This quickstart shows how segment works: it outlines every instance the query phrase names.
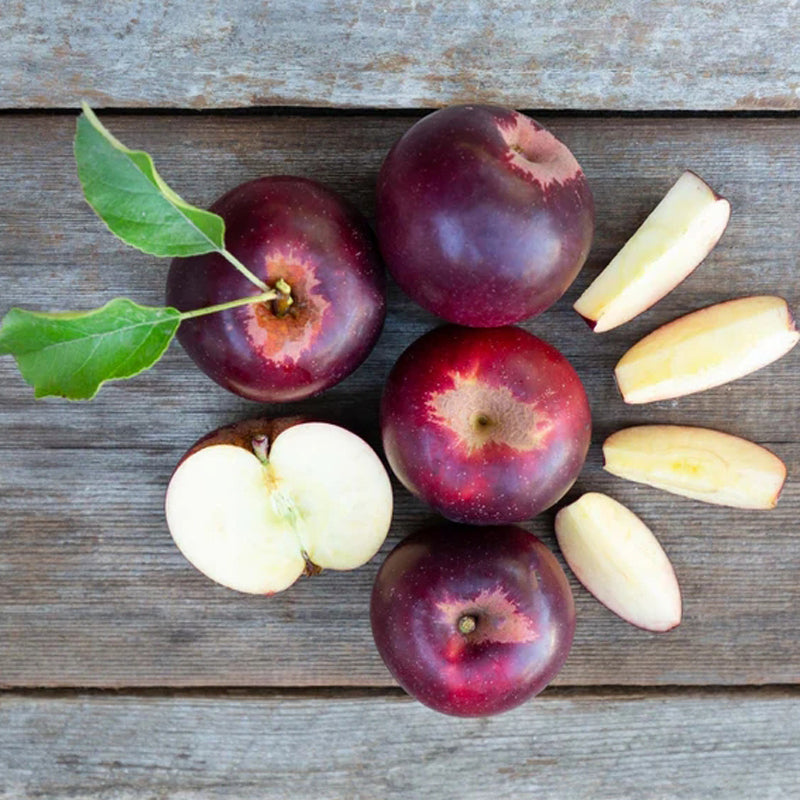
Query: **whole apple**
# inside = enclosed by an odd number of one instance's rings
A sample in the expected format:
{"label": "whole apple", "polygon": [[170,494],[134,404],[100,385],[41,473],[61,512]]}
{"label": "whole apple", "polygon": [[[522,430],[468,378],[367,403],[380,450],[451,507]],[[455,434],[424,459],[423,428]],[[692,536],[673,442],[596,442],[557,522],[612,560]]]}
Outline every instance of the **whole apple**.
{"label": "whole apple", "polygon": [[381,168],[377,189],[377,230],[382,254],[393,277],[406,293],[424,307],[448,321],[479,328],[511,324],[544,311],[560,297],[576,277],[589,252],[594,230],[594,207],[592,195],[582,169],[568,148],[535,121],[513,110],[491,106],[453,106],[432,113],[413,125],[390,151]]}
{"label": "whole apple", "polygon": [[[244,397],[261,402],[283,402],[301,399],[321,392],[346,377],[365,359],[377,340],[385,317],[385,275],[371,231],[358,211],[331,190],[315,182],[301,178],[278,176],[262,178],[240,185],[217,200],[210,210],[221,216],[226,224],[225,247],[260,279],[271,286],[282,279],[291,291],[292,305],[282,297],[183,321],[177,335],[186,352],[208,376],[224,387]],[[166,304],[185,311],[257,294],[259,290],[217,253],[173,260],[167,280]]]}
{"label": "whole apple", "polygon": [[376,646],[389,671],[406,691],[434,710],[458,716],[490,715],[514,708],[542,690],[558,673],[570,652],[575,626],[575,610],[570,585],[556,558],[539,539],[521,528],[510,526],[478,529],[444,523],[406,538],[390,553],[378,572],[371,597],[371,624]]}
{"label": "whole apple", "polygon": [[484,329],[444,326],[422,336],[407,348],[390,372],[381,402],[381,424],[383,444],[390,466],[404,486],[448,519],[476,524],[499,524],[529,519],[558,501],[576,480],[587,455],[592,428],[588,399],[577,373],[558,350],[527,331],[514,327]]}

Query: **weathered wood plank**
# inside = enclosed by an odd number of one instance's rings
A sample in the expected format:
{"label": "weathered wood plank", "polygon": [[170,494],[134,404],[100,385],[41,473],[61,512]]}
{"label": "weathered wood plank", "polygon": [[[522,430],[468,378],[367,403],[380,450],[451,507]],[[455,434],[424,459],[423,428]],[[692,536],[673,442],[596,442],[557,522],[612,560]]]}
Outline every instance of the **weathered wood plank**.
{"label": "weathered wood plank", "polygon": [[[185,561],[172,543],[162,515],[163,492],[176,455],[168,450],[4,450],[0,566],[0,686],[255,686],[392,685],[392,680],[374,649],[367,616],[374,573],[392,545],[431,517],[422,506],[399,487],[392,533],[380,556],[352,573],[324,573],[270,599],[237,594],[207,581]],[[800,591],[800,550],[796,536],[800,486],[795,478],[775,511],[741,512],[710,507],[621,481],[601,471],[598,448],[593,448],[589,463],[570,497],[584,490],[607,491],[634,509],[657,533],[675,566],[684,594],[684,619],[680,627],[667,635],[648,634],[626,624],[598,604],[571,576],[579,621],[573,651],[557,682],[562,685],[730,684],[800,682],[800,643],[796,634]],[[550,513],[526,526],[557,550]],[[776,446],[794,476],[800,475],[800,445]]]}
{"label": "weathered wood plank", "polygon": [[[562,348],[581,373],[593,404],[596,443],[577,489],[609,490],[652,523],[675,562],[685,593],[686,618],[679,630],[662,637],[640,633],[613,617],[576,586],[580,619],[575,649],[559,681],[563,684],[682,684],[796,682],[800,679],[800,646],[796,634],[796,610],[800,605],[800,542],[796,535],[800,504],[800,431],[799,352],[735,384],[688,398],[641,407],[624,407],[614,387],[610,369],[625,348],[653,326],[700,305],[749,292],[781,292],[797,309],[796,225],[800,187],[800,120],[643,119],[547,117],[549,126],[570,144],[586,169],[598,202],[598,235],[590,263],[562,303],[527,326]],[[402,348],[436,321],[393,290],[384,337],[364,367],[325,396],[291,407],[263,407],[238,399],[208,382],[176,345],[156,369],[131,381],[105,387],[93,403],[35,402],[9,358],[0,360],[0,573],[0,684],[10,686],[390,685],[390,679],[373,649],[367,619],[368,594],[379,560],[349,575],[325,574],[271,600],[237,595],[207,582],[187,565],[171,543],[161,514],[163,491],[172,468],[187,445],[214,426],[259,413],[306,412],[347,423],[377,447],[377,402],[385,376]],[[71,158],[69,116],[11,116],[0,119],[0,137],[14,146],[0,151],[0,259],[4,307],[20,303],[44,308],[93,307],[119,292],[148,303],[160,302],[166,265],[120,245],[81,201]],[[368,116],[347,118],[155,116],[110,118],[109,124],[124,142],[152,151],[163,174],[190,200],[204,205],[235,183],[265,172],[304,174],[328,182],[371,215],[373,183],[382,155],[411,120]],[[734,203],[734,221],[706,265],[644,317],[604,336],[593,336],[570,310],[571,301],[645,216],[684,166],[695,168]],[[768,444],[786,461],[792,476],[777,510],[768,513],[724,511],[606,477],[600,468],[599,442],[622,424],[677,422],[715,426]],[[398,487],[396,519],[388,547],[428,517],[426,510]],[[530,526],[553,544],[550,514]]]}
{"label": "weathered wood plank", "polygon": [[795,691],[760,690],[728,694],[706,691],[682,693],[547,693],[513,712],[485,720],[462,720],[440,716],[403,697],[270,697],[227,695],[207,697],[83,696],[43,698],[10,695],[0,698],[0,799],[5,800],[36,798],[83,800],[150,800],[287,798],[416,798],[432,796],[471,798],[591,798],[597,800],[759,797],[768,800],[795,799],[800,781],[800,702]]}
{"label": "weathered wood plank", "polygon": [[4,6],[0,69],[0,107],[74,107],[84,97],[101,106],[224,108],[256,105],[406,108],[436,106],[453,102],[495,101],[523,108],[622,109],[800,109],[800,41],[797,0],[771,0],[723,5],[659,0],[630,4],[621,0],[596,4],[540,0],[536,2],[461,0],[410,3],[400,0],[297,3],[287,0],[256,4],[235,0],[221,8],[212,0],[134,5],[117,0],[106,2],[29,0]]}

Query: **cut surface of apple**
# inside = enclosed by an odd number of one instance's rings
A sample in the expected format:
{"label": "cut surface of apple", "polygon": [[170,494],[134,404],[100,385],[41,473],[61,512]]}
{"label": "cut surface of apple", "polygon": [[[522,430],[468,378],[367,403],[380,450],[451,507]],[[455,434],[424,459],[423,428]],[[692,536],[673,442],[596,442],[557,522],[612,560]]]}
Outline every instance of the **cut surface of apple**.
{"label": "cut surface of apple", "polygon": [[782,461],[766,448],[736,436],[705,428],[671,425],[643,425],[622,430],[608,437],[603,446],[605,469],[614,475],[708,503],[740,508],[766,509],[775,507],[786,477],[786,468]]}
{"label": "cut surface of apple", "polygon": [[679,585],[671,563],[650,529],[630,510],[607,495],[591,492],[558,511],[555,522],[557,539],[565,559],[578,579],[590,593],[613,612],[632,624],[652,632],[663,632],[676,627],[681,621],[682,605]]}
{"label": "cut surface of apple", "polygon": [[388,534],[392,513],[392,492],[388,475],[374,450],[356,435],[334,424],[307,421],[280,430],[272,441],[250,422],[225,428],[198,443],[179,464],[170,481],[165,501],[168,527],[179,549],[196,568],[219,583],[242,592],[269,594],[284,590],[301,575],[323,568],[346,571],[362,565],[375,555]]}
{"label": "cut surface of apple", "polygon": [[644,403],[683,396],[724,384],[762,368],[789,352],[800,338],[785,299],[774,296],[751,296],[727,301],[698,310],[664,325],[642,339],[625,353],[616,366],[615,377],[625,402],[631,404]]}
{"label": "cut surface of apple", "polygon": [[701,263],[716,244],[727,226],[730,215],[730,203],[719,195],[695,173],[686,170],[629,240],[574,304],[574,309],[587,320],[596,333],[607,331],[628,321],[653,305],[681,282]]}
{"label": "cut surface of apple", "polygon": [[596,334],[611,330],[647,310],[691,274],[716,245],[726,228],[731,214],[731,205],[695,173],[687,170],[676,182],[639,228],[572,306],[591,326]]}

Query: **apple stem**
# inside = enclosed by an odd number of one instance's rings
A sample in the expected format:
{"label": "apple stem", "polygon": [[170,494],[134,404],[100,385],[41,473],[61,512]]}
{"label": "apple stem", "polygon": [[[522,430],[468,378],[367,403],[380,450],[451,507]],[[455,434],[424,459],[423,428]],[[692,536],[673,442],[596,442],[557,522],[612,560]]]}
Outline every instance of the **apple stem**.
{"label": "apple stem", "polygon": [[269,288],[267,284],[255,275],[231,253],[225,249],[222,248],[217,251],[245,277],[256,286],[263,291],[265,291]]}
{"label": "apple stem", "polygon": [[260,294],[241,298],[226,302],[181,313],[181,321],[245,305],[280,299],[286,309],[293,302],[289,285],[281,279],[276,282],[274,289],[268,289]]}
{"label": "apple stem", "polygon": [[268,464],[268,458],[269,438],[265,435],[257,435],[252,439],[251,443],[253,451],[256,456],[262,464]]}
{"label": "apple stem", "polygon": [[466,614],[460,617],[457,624],[458,629],[461,634],[467,635],[475,631],[477,624],[477,619],[476,615]]}

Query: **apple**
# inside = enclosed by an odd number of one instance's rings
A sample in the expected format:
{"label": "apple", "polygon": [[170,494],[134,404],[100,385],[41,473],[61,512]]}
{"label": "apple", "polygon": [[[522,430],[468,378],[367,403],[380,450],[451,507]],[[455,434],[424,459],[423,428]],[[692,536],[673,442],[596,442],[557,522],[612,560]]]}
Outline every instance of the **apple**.
{"label": "apple", "polygon": [[660,327],[629,349],[614,367],[616,381],[625,402],[635,404],[679,397],[724,384],[753,372],[773,362],[791,350],[800,338],[785,299],[773,296],[750,296],[719,303],[688,314]]}
{"label": "apple", "polygon": [[572,486],[586,458],[591,434],[589,403],[579,377],[565,357],[545,341],[520,328],[470,328],[448,325],[426,333],[407,348],[390,372],[381,401],[381,432],[387,460],[402,484],[448,519],[476,524],[518,522],[530,518],[552,505]]}
{"label": "apple", "polygon": [[[216,201],[210,210],[222,217],[226,226],[225,247],[259,278],[272,287],[281,279],[291,292],[291,306],[284,295],[273,301],[247,305],[182,322],[177,335],[185,350],[204,372],[223,387],[257,402],[290,402],[319,393],[346,377],[365,359],[378,339],[385,315],[385,274],[373,236],[361,214],[335,192],[313,181],[294,177],[264,177],[238,186]],[[257,294],[259,290],[217,253],[172,260],[167,282],[166,304],[185,311]]]}
{"label": "apple", "polygon": [[653,632],[663,632],[678,626],[682,616],[682,603],[679,585],[672,565],[653,533],[637,516],[619,502],[604,494],[590,492],[558,511],[555,521],[556,534],[563,556],[578,579],[591,594],[613,612],[631,624]]}
{"label": "apple", "polygon": [[695,173],[686,170],[631,238],[574,304],[574,308],[590,325],[596,333],[607,331],[628,321],[649,308],[686,278],[705,258],[716,244],[727,226],[730,215],[730,203],[719,195]]}
{"label": "apple", "polygon": [[371,625],[376,646],[389,671],[407,692],[436,711],[459,716],[480,716],[500,713],[516,707],[542,690],[558,673],[570,652],[575,626],[575,611],[570,585],[557,559],[538,538],[518,527],[506,526],[478,529],[452,524],[442,523],[406,538],[387,556],[376,577],[371,600]]}
{"label": "apple", "polygon": [[608,437],[603,444],[604,469],[614,475],[708,503],[739,508],[766,509],[775,507],[786,478],[786,467],[780,459],[764,447],[736,436],[705,428],[674,425],[642,425],[621,430]]}
{"label": "apple", "polygon": [[186,558],[207,577],[229,588],[248,593],[272,594],[286,589],[303,574],[314,574],[322,569],[349,570],[361,566],[375,555],[388,534],[392,513],[392,489],[386,470],[372,448],[355,434],[333,424],[289,418],[272,420],[250,420],[221,428],[200,439],[182,458],[168,484],[165,505],[167,523],[174,541]]}
{"label": "apple", "polygon": [[415,301],[447,321],[475,327],[491,327],[510,324],[540,313],[560,298],[577,275],[588,255],[594,231],[594,208],[592,195],[582,169],[568,148],[538,123],[520,113],[499,106],[452,106],[430,114],[413,125],[394,146],[383,163],[378,179],[376,212],[379,243],[388,268],[400,287]]}

